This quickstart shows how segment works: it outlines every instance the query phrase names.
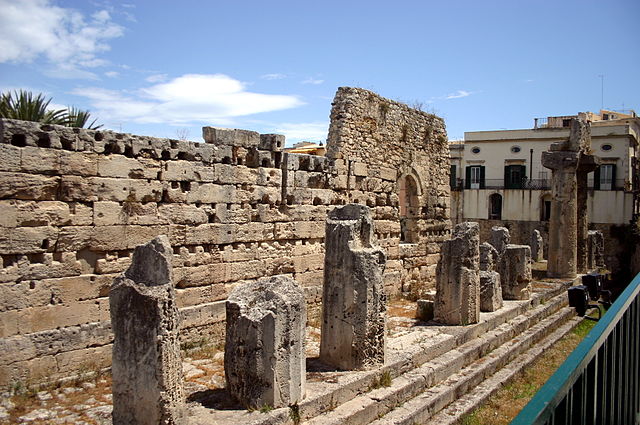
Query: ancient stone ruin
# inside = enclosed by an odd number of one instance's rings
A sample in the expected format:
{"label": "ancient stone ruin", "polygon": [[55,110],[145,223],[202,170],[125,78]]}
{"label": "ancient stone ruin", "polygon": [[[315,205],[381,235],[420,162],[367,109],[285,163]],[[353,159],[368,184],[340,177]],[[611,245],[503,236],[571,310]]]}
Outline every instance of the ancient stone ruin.
{"label": "ancient stone ruin", "polygon": [[500,258],[497,250],[490,244],[485,242],[480,245],[480,311],[485,312],[493,312],[503,307],[503,301],[500,274],[495,270],[499,264]]}
{"label": "ancient stone ruin", "polygon": [[531,283],[532,279],[531,264],[531,251],[529,245],[520,245],[508,244],[501,261],[501,275],[502,295],[505,300],[528,300],[531,296]]}
{"label": "ancient stone ruin", "polygon": [[443,119],[361,89],[344,87],[337,91],[332,108],[326,156],[285,153],[283,136],[232,129],[204,128],[204,143],[199,143],[2,119],[0,125],[0,284],[1,288],[0,337],[4,338],[4,355],[0,356],[0,386],[18,381],[60,379],[87,367],[102,368],[110,366],[112,342],[108,295],[111,282],[131,265],[134,248],[164,233],[173,247],[173,273],[184,341],[223,338],[226,299],[233,285],[280,274],[290,275],[305,288],[306,302],[317,306],[321,300],[324,258],[325,219],[328,209],[351,202],[370,207],[374,234],[387,255],[387,266],[382,277],[387,294],[413,293],[417,296],[434,288],[441,242],[450,236],[449,205],[448,145]]}
{"label": "ancient stone ruin", "polygon": [[224,361],[226,382],[229,394],[235,398],[244,406],[250,408],[260,408],[264,406],[276,408],[298,403],[304,398],[305,392],[306,370],[304,345],[306,321],[306,310],[303,290],[294,280],[286,276],[275,276],[238,286],[231,292],[226,305],[227,312],[225,354]]}
{"label": "ancient stone ruin", "polygon": [[591,140],[591,128],[589,122],[581,120],[572,119],[569,139],[563,142],[554,143],[550,146],[550,150],[542,153],[542,162],[543,166],[552,170],[552,202],[549,235],[547,275],[556,278],[574,278],[578,271],[586,271],[588,240],[587,194],[587,174],[597,168],[600,162],[598,158],[590,154]]}
{"label": "ancient stone ruin", "polygon": [[539,262],[544,261],[544,244],[543,239],[539,230],[534,229],[531,235],[531,239],[530,243],[532,262]]}
{"label": "ancient stone ruin", "polygon": [[373,221],[368,207],[356,204],[349,204],[330,211],[326,222],[324,282],[323,293],[323,310],[320,351],[320,359],[324,362],[343,370],[363,369],[383,364],[385,356],[385,321],[386,299],[382,278],[386,263],[386,254],[376,243],[373,231]]}
{"label": "ancient stone ruin", "polygon": [[111,321],[114,334],[112,365],[113,421],[116,425],[134,424],[166,424],[170,425],[183,423],[184,404],[182,365],[179,338],[179,318],[172,275],[172,250],[167,236],[158,236],[150,242],[135,248],[130,268],[115,280],[109,294]]}
{"label": "ancient stone ruin", "polygon": [[601,231],[590,230],[588,233],[588,248],[587,265],[590,270],[594,270],[600,268],[605,268],[604,253],[604,237]]}
{"label": "ancient stone ruin", "polygon": [[466,325],[478,322],[480,313],[480,284],[479,267],[480,263],[479,240],[479,228],[477,223],[466,222],[456,225],[451,239],[442,244],[442,256],[437,269],[436,297],[434,307],[435,320],[443,324],[460,325]]}

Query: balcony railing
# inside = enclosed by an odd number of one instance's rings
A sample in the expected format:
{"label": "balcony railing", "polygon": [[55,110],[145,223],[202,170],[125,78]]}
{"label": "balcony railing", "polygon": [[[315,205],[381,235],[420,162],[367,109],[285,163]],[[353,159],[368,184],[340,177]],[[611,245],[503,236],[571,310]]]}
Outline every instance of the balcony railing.
{"label": "balcony railing", "polygon": [[640,274],[638,274],[593,329],[513,421],[511,425],[554,424],[640,424]]}
{"label": "balcony railing", "polygon": [[[503,189],[515,189],[538,190],[547,190],[551,189],[551,179],[525,179],[518,182],[508,182],[506,185],[504,179],[485,179],[484,182],[474,182],[467,188],[465,179],[457,179],[455,185],[450,187],[452,190],[475,189],[492,189],[496,190]],[[607,191],[608,190],[631,190],[624,179],[616,179],[614,185],[610,184],[613,182],[601,182],[599,190]],[[589,180],[586,187],[590,190],[595,190],[595,188],[593,180]]]}

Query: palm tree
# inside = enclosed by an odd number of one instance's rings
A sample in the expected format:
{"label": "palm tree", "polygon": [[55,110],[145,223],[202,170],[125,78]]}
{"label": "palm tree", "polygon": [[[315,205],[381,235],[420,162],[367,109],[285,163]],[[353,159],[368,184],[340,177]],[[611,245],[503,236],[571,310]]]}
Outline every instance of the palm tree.
{"label": "palm tree", "polygon": [[33,121],[51,124],[64,124],[67,116],[65,110],[49,110],[47,109],[51,99],[46,100],[42,94],[38,94],[36,98],[30,91],[21,90],[13,93],[3,93],[0,97],[0,117],[29,121]]}
{"label": "palm tree", "polygon": [[94,130],[102,127],[102,125],[96,125],[97,118],[89,123],[90,117],[90,112],[78,109],[72,106],[66,109],[50,110],[48,108],[52,98],[47,99],[41,94],[34,96],[30,91],[20,90],[12,93],[10,92],[1,94],[0,99],[0,118],[7,118],[20,120],[40,122],[42,123],[63,125],[69,127],[75,127],[86,128]]}
{"label": "palm tree", "polygon": [[64,125],[69,127],[73,127],[86,128],[92,130],[96,130],[102,127],[104,125],[95,125],[97,120],[96,118],[87,125],[90,118],[90,112],[88,111],[81,110],[72,106],[68,108],[66,113],[67,115],[67,120]]}

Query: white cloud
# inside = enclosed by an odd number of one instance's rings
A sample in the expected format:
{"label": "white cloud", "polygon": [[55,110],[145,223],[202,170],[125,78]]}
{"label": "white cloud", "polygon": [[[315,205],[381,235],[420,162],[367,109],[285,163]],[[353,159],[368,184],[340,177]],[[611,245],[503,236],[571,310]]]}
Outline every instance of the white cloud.
{"label": "white cloud", "polygon": [[155,75],[151,75],[144,80],[151,83],[156,83],[166,81],[168,77],[168,75],[166,74],[153,74]]}
{"label": "white cloud", "polygon": [[327,139],[329,123],[327,122],[312,122],[308,123],[283,123],[273,126],[273,132],[279,134],[284,134],[288,145],[301,141],[323,142]]}
{"label": "white cloud", "polygon": [[301,80],[301,84],[307,84],[318,85],[323,83],[324,81],[325,80],[315,79],[314,79],[310,77],[302,81]]}
{"label": "white cloud", "polygon": [[305,104],[296,96],[263,94],[246,91],[244,83],[222,74],[205,75],[199,74],[187,74],[164,83],[156,84],[128,94],[118,91],[92,87],[74,89],[73,94],[89,98],[93,108],[106,120],[131,121],[139,123],[163,123],[177,125],[188,123],[202,123],[222,125],[229,125],[237,117],[297,107]]}
{"label": "white cloud", "polygon": [[[94,13],[88,19],[82,14],[72,9],[58,7],[51,4],[49,0],[0,0],[0,63],[29,63],[41,57],[45,58],[59,71],[69,70],[69,72],[106,65],[106,61],[96,56],[110,49],[107,40],[123,36],[123,28],[112,21],[109,11],[101,10]],[[92,74],[88,71],[84,71],[84,75]]]}
{"label": "white cloud", "polygon": [[115,78],[119,76],[120,74],[119,72],[115,71],[108,71],[104,73],[104,75],[110,78]]}
{"label": "white cloud", "polygon": [[466,97],[474,93],[472,92],[461,90],[455,91],[457,92],[445,96],[444,99],[454,99]]}
{"label": "white cloud", "polygon": [[276,73],[272,73],[270,74],[265,74],[260,76],[261,79],[270,80],[274,80],[283,79],[287,77],[287,75],[286,74]]}

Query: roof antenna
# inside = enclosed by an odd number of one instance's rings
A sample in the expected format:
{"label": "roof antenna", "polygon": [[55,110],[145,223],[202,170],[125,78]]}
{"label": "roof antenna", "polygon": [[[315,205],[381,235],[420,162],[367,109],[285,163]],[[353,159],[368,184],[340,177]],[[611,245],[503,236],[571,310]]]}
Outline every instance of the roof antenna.
{"label": "roof antenna", "polygon": [[603,110],[604,109],[603,104],[603,98],[604,88],[603,90],[604,84],[604,75],[597,75],[600,77],[601,81],[601,108],[599,109]]}

